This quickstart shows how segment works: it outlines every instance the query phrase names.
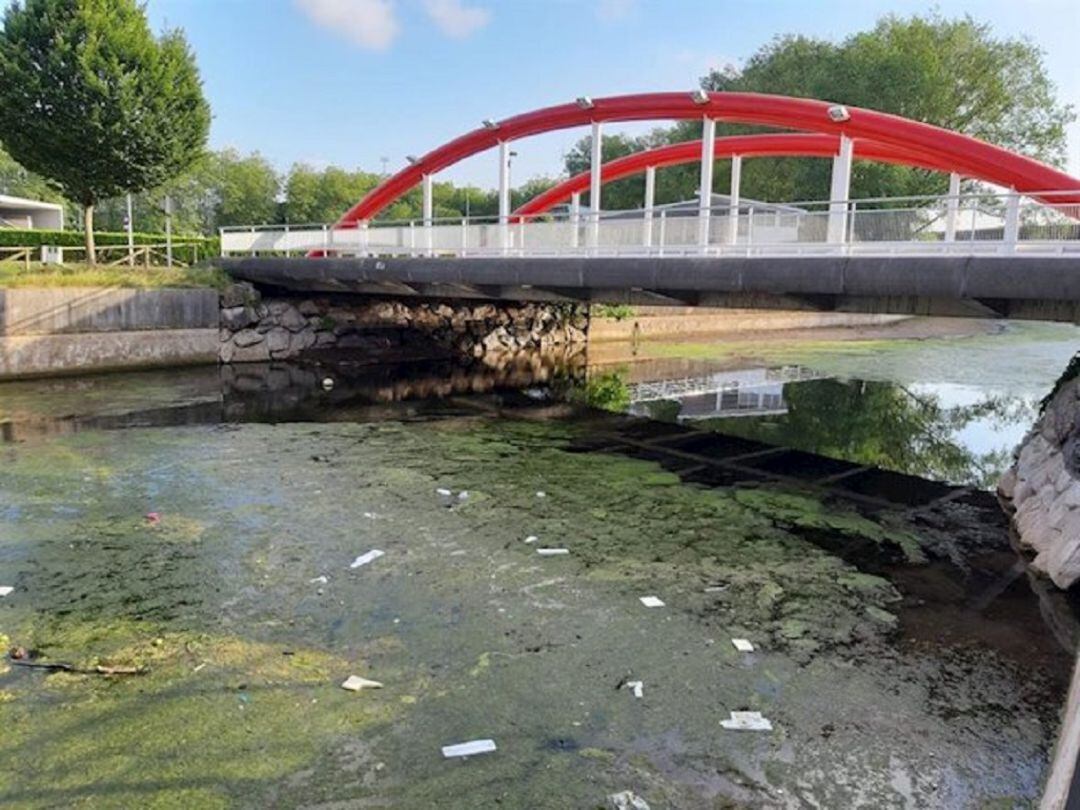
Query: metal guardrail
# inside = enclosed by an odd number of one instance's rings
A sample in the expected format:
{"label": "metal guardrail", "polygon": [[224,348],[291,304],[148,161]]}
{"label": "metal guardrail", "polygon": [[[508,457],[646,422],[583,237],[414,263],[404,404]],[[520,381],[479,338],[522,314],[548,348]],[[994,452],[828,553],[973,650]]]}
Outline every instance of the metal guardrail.
{"label": "metal guardrail", "polygon": [[312,252],[333,256],[411,256],[482,257],[597,256],[852,255],[987,254],[1022,252],[1080,255],[1080,209],[1074,192],[1048,192],[1036,194],[1043,202],[1016,194],[984,194],[785,203],[783,207],[755,210],[753,206],[691,208],[672,206],[632,211],[547,213],[533,216],[481,217],[360,223],[341,228],[325,225],[273,225],[221,229],[221,255],[305,255]]}

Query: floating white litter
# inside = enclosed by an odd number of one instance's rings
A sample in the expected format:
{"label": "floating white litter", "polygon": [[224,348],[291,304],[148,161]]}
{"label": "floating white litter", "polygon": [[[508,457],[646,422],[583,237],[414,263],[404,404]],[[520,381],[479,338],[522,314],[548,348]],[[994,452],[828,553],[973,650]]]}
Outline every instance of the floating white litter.
{"label": "floating white litter", "polygon": [[443,746],[441,750],[444,758],[465,757],[484,753],[488,753],[496,751],[496,745],[494,741],[490,739],[481,739],[458,744]]}
{"label": "floating white litter", "polygon": [[437,488],[436,493],[441,496],[448,497],[452,496],[452,490],[445,488]]}
{"label": "floating white litter", "polygon": [[374,689],[383,688],[383,683],[376,681],[367,679],[356,675],[351,675],[341,685],[344,689],[352,691],[360,691],[366,688]]}
{"label": "floating white litter", "polygon": [[538,542],[539,538],[534,535],[530,535],[525,538],[524,541],[526,544],[530,544]]}
{"label": "floating white litter", "polygon": [[358,557],[351,563],[350,568],[354,569],[367,564],[384,555],[384,551],[378,549],[374,549]]}
{"label": "floating white litter", "polygon": [[705,588],[704,591],[706,593],[714,593],[721,592],[726,590],[728,586],[726,585],[722,585],[718,586],[710,586]]}
{"label": "floating white litter", "polygon": [[11,586],[0,586],[0,598],[8,595],[14,591],[14,588]]}
{"label": "floating white litter", "polygon": [[652,608],[665,606],[665,604],[662,600],[655,596],[644,596],[639,599],[644,606]]}
{"label": "floating white litter", "polygon": [[377,517],[375,513],[371,512],[365,512],[364,511],[363,516],[368,519],[374,519]]}
{"label": "floating white litter", "polygon": [[567,555],[570,553],[569,549],[563,548],[538,548],[536,551],[538,555],[545,556],[554,556]]}
{"label": "floating white litter", "polygon": [[730,719],[719,721],[724,728],[731,730],[764,731],[771,731],[773,727],[770,721],[762,716],[760,712],[752,711],[732,711],[730,714]]}
{"label": "floating white litter", "polygon": [[631,791],[627,790],[615,794],[611,794],[607,797],[609,810],[650,810],[649,804],[641,797]]}
{"label": "floating white litter", "polygon": [[327,377],[322,380],[322,385],[323,389],[329,391],[334,387],[335,383],[333,379],[329,377]]}
{"label": "floating white litter", "polygon": [[469,497],[469,492],[467,491],[461,491],[457,496],[459,500],[467,500]]}
{"label": "floating white litter", "polygon": [[539,498],[546,498],[546,492],[542,491],[537,491],[536,493],[536,497]]}
{"label": "floating white litter", "polygon": [[747,639],[733,638],[732,643],[737,650],[741,652],[754,652],[754,645]]}
{"label": "floating white litter", "polygon": [[324,575],[316,577],[308,581],[313,584],[328,584],[328,578]]}
{"label": "floating white litter", "polygon": [[643,698],[643,681],[629,681],[624,685],[633,692],[635,698]]}

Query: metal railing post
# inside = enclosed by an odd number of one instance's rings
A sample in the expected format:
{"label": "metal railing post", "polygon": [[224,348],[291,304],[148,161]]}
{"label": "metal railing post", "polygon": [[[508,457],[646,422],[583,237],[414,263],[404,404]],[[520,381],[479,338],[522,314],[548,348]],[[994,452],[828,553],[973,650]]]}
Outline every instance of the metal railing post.
{"label": "metal railing post", "polygon": [[468,247],[468,226],[467,219],[463,217],[461,221],[461,246],[460,255],[464,257],[466,255]]}
{"label": "metal railing post", "polygon": [[289,247],[289,224],[285,222],[284,227],[284,245],[285,249],[284,251],[286,259],[291,257],[291,251]]}
{"label": "metal railing post", "polygon": [[850,210],[848,215],[847,230],[845,237],[845,242],[850,245],[855,242],[855,222],[857,211],[857,203],[853,200],[850,204]]}
{"label": "metal railing post", "polygon": [[219,256],[224,257],[227,255],[225,247],[225,243],[224,238],[225,228],[219,228]]}
{"label": "metal railing post", "polygon": [[328,226],[324,224],[322,227],[323,237],[322,235],[323,249],[324,257],[328,255],[329,251],[330,241],[330,236]]}
{"label": "metal railing post", "polygon": [[659,220],[659,232],[658,236],[659,248],[658,254],[663,257],[666,241],[666,228],[667,210],[661,208]]}
{"label": "metal railing post", "polygon": [[748,246],[752,245],[753,241],[754,213],[754,209],[751,205],[748,209],[747,247]]}
{"label": "metal railing post", "polygon": [[1004,229],[1004,244],[1011,250],[1015,249],[1016,245],[1019,240],[1019,207],[1020,197],[1014,189],[1006,198],[1006,205]]}
{"label": "metal railing post", "polygon": [[409,225],[409,256],[415,256],[415,222],[410,220]]}

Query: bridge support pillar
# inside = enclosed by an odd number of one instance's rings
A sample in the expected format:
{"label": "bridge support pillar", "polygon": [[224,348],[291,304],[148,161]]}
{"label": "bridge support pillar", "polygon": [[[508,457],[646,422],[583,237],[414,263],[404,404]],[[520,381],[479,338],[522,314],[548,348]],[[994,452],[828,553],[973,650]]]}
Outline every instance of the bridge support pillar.
{"label": "bridge support pillar", "polygon": [[425,254],[429,256],[433,254],[433,182],[431,174],[424,174],[422,178],[422,213],[424,234],[423,239]]}
{"label": "bridge support pillar", "polygon": [[569,212],[569,217],[571,228],[571,247],[578,248],[580,243],[580,193],[573,193],[571,197]]}
{"label": "bridge support pillar", "polygon": [[698,244],[703,248],[709,244],[709,232],[714,165],[716,121],[711,118],[703,118],[702,150],[700,176]]}
{"label": "bridge support pillar", "polygon": [[645,177],[645,185],[643,215],[643,238],[642,242],[644,247],[651,247],[652,243],[652,232],[653,214],[655,198],[655,186],[656,166],[650,166],[646,168]]}
{"label": "bridge support pillar", "polygon": [[599,243],[600,215],[601,211],[602,161],[602,124],[598,121],[592,121],[590,172],[590,212],[587,245],[591,248],[596,248]]}
{"label": "bridge support pillar", "polygon": [[498,199],[498,231],[499,247],[502,253],[508,253],[510,246],[509,217],[510,213],[510,145],[509,141],[499,141],[499,176]]}
{"label": "bridge support pillar", "polygon": [[833,161],[827,233],[827,242],[835,244],[843,243],[847,240],[851,169],[853,154],[853,141],[845,135],[841,135],[839,152]]}
{"label": "bridge support pillar", "polygon": [[733,245],[737,243],[740,210],[741,178],[742,159],[740,155],[733,155],[731,161],[730,203],[726,239],[727,243]]}
{"label": "bridge support pillar", "polygon": [[948,194],[946,204],[946,213],[944,242],[954,242],[956,238],[957,223],[959,211],[959,201],[961,177],[958,173],[952,172],[949,177]]}

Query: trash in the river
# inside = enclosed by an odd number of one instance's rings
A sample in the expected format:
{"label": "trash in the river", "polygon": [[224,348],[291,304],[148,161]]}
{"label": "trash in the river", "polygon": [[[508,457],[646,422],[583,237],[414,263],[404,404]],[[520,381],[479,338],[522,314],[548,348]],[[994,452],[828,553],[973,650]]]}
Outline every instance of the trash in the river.
{"label": "trash in the river", "polygon": [[639,598],[642,604],[647,607],[662,607],[666,605],[662,600],[655,596],[645,596]]}
{"label": "trash in the river", "polygon": [[368,519],[374,519],[378,516],[375,513],[371,512],[364,512],[362,516]]}
{"label": "trash in the river", "polygon": [[650,807],[644,799],[631,791],[627,790],[607,796],[608,806],[611,810],[650,810]]}
{"label": "trash in the river", "polygon": [[8,595],[14,591],[14,587],[10,586],[0,586],[0,598]]}
{"label": "trash in the river", "polygon": [[447,497],[451,497],[453,493],[450,489],[444,488],[437,488],[436,493],[441,496]]}
{"label": "trash in the river", "polygon": [[719,721],[724,728],[731,730],[771,731],[773,727],[770,721],[762,716],[760,712],[754,711],[732,711],[730,714],[730,719]]}
{"label": "trash in the river", "polygon": [[18,646],[10,649],[9,656],[12,660],[24,660],[30,657],[29,653],[24,647]]}
{"label": "trash in the river", "polygon": [[643,698],[643,681],[627,681],[624,686],[631,690],[636,698]]}
{"label": "trash in the river", "polygon": [[483,753],[487,753],[496,751],[496,745],[494,741],[490,739],[480,739],[463,743],[444,746],[441,748],[444,758],[465,757]]}
{"label": "trash in the river", "polygon": [[524,541],[526,544],[530,544],[538,542],[539,538],[534,535],[530,535],[525,538]]}
{"label": "trash in the river", "polygon": [[332,390],[335,384],[334,380],[330,377],[325,377],[322,381],[322,385],[323,389],[327,391]]}
{"label": "trash in the river", "polygon": [[741,652],[754,652],[754,645],[747,639],[733,638],[732,643],[737,650]]}
{"label": "trash in the river", "polygon": [[363,678],[355,675],[351,675],[341,684],[342,688],[352,691],[360,691],[366,688],[376,689],[383,688],[383,684],[380,682]]}
{"label": "trash in the river", "polygon": [[469,492],[467,491],[461,491],[457,496],[459,500],[467,500],[469,497]]}
{"label": "trash in the river", "polygon": [[350,568],[354,569],[367,564],[384,555],[384,551],[378,549],[374,549],[359,556],[350,564]]}
{"label": "trash in the river", "polygon": [[545,556],[554,556],[567,555],[570,553],[569,549],[563,548],[538,548],[536,551],[538,555]]}
{"label": "trash in the river", "polygon": [[320,584],[328,584],[328,579],[325,575],[321,575],[312,579],[308,581],[313,584],[317,583]]}
{"label": "trash in the river", "polygon": [[[110,676],[121,675],[142,675],[150,671],[147,667],[97,665],[93,667],[84,668],[63,662],[39,662],[23,660],[27,657],[24,649],[20,648],[10,654],[13,664],[24,667],[67,672],[75,674],[89,674]],[[20,656],[15,656],[20,650],[24,654]]]}
{"label": "trash in the river", "polygon": [[710,586],[705,588],[704,591],[706,593],[715,593],[724,591],[729,587],[726,585],[720,585],[718,586]]}
{"label": "trash in the river", "polygon": [[206,666],[205,662],[199,664],[192,669],[193,673],[196,673],[200,671]]}
{"label": "trash in the river", "polygon": [[546,498],[546,492],[542,491],[537,491],[536,493],[536,497],[539,498]]}
{"label": "trash in the river", "polygon": [[145,515],[145,519],[149,525],[153,526],[160,523],[161,517],[158,512],[150,512]]}

